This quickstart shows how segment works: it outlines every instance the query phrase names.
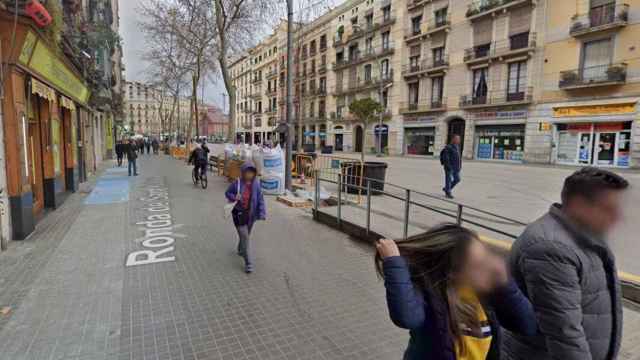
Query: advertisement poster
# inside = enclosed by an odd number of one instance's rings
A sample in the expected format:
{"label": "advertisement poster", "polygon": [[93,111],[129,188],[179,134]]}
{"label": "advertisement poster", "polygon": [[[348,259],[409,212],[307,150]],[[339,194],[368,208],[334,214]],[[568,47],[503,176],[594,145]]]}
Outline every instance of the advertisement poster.
{"label": "advertisement poster", "polygon": [[61,140],[60,135],[60,121],[56,118],[51,118],[52,143],[52,147],[54,167],[54,171],[56,175],[61,174],[61,165],[60,142]]}
{"label": "advertisement poster", "polygon": [[629,160],[630,162],[630,157],[628,152],[619,152],[618,154],[617,165],[621,167],[627,167],[630,165]]}

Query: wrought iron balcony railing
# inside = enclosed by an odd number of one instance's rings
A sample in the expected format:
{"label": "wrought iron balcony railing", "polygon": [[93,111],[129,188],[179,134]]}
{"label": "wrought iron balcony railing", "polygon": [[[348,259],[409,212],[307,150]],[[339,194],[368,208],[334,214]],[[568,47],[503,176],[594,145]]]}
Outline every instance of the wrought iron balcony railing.
{"label": "wrought iron balcony railing", "polygon": [[518,91],[513,92],[503,91],[499,91],[489,92],[483,95],[465,95],[461,96],[459,105],[461,108],[490,107],[503,106],[517,104],[524,104],[532,102],[533,98],[532,92],[533,92],[532,86]]}
{"label": "wrought iron balcony railing", "polygon": [[596,66],[564,71],[560,73],[559,87],[563,89],[583,88],[586,87],[610,85],[622,84],[626,82],[627,72],[627,63],[619,63],[617,64],[613,64]]}
{"label": "wrought iron balcony railing", "polygon": [[400,110],[399,110],[401,114],[413,113],[430,112],[445,111],[447,102],[446,98],[442,98],[438,99],[434,99],[429,101],[423,102],[406,102],[400,103]]}
{"label": "wrought iron balcony railing", "polygon": [[628,22],[629,12],[629,4],[616,4],[614,2],[609,4],[593,8],[586,14],[577,14],[572,17],[572,22],[570,30],[570,34],[573,36],[579,36],[589,34],[598,31],[606,30],[612,28],[626,26]]}

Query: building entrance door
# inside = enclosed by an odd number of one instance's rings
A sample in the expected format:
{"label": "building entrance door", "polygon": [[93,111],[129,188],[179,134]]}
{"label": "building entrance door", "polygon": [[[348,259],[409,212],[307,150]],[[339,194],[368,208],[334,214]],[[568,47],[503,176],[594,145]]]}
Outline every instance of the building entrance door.
{"label": "building entrance door", "polygon": [[343,151],[343,134],[335,134],[335,151]]}
{"label": "building entrance door", "polygon": [[30,161],[28,165],[29,169],[28,170],[31,176],[29,177],[33,195],[33,212],[35,216],[41,213],[44,206],[44,188],[43,179],[42,158],[39,128],[38,123],[29,123],[27,151],[29,152],[28,157]]}
{"label": "building entrance door", "polygon": [[355,152],[362,152],[363,150],[363,128],[360,126],[356,126],[355,131],[355,139],[354,144],[355,142]]}
{"label": "building entrance door", "polygon": [[609,132],[605,133],[596,133],[596,143],[597,145],[594,149],[595,154],[597,161],[597,165],[612,166],[615,164],[616,151],[617,139],[617,134],[613,132]]}
{"label": "building entrance door", "polygon": [[465,120],[458,118],[459,119],[454,119],[449,122],[448,127],[448,139],[447,143],[450,143],[451,139],[456,135],[460,136],[461,141],[460,146],[460,151],[462,152],[464,148]]}

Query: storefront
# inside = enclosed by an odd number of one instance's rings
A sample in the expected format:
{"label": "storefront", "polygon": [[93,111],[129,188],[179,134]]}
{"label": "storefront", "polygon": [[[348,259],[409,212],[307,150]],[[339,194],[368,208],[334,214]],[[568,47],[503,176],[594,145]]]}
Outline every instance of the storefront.
{"label": "storefront", "polygon": [[556,124],[557,136],[557,162],[562,164],[579,165],[592,165],[610,167],[629,167],[631,152],[631,128],[632,122],[593,123]]}
{"label": "storefront", "polygon": [[475,127],[475,158],[479,160],[487,160],[510,161],[522,162],[524,156],[525,128],[525,124],[515,124],[513,125],[488,125]]}
{"label": "storefront", "polygon": [[552,156],[556,163],[567,165],[586,165],[627,168],[633,166],[633,139],[632,134],[634,121],[636,114],[636,103],[614,103],[610,104],[587,105],[567,107],[554,107],[553,112],[553,138],[556,145]]}
{"label": "storefront", "polygon": [[[15,52],[5,51],[2,61],[8,65],[5,69],[7,75],[4,90],[5,97],[2,102],[4,117],[4,143],[6,154],[7,189],[11,216],[12,238],[24,239],[33,231],[36,222],[41,216],[45,208],[55,209],[61,204],[69,193],[76,190],[80,177],[77,151],[82,147],[78,143],[78,107],[86,107],[90,92],[82,79],[57,52],[51,49],[48,40],[39,36],[29,25],[18,23],[15,34]],[[0,43],[6,44],[4,35],[14,31],[4,32],[14,25],[0,18]]]}
{"label": "storefront", "polygon": [[437,123],[438,119],[432,116],[425,117],[405,117],[404,122],[404,152],[406,155],[427,156],[435,156],[437,151],[435,147]]}

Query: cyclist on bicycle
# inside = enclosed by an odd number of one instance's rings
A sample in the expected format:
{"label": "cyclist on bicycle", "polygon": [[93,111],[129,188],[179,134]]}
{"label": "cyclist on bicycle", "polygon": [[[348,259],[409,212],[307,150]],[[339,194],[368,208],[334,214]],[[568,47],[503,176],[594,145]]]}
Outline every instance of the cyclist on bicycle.
{"label": "cyclist on bicycle", "polygon": [[196,142],[196,146],[191,153],[189,159],[189,163],[194,165],[194,172],[200,170],[197,173],[199,180],[206,172],[206,168],[208,164],[208,155],[210,151],[204,142],[201,144]]}

